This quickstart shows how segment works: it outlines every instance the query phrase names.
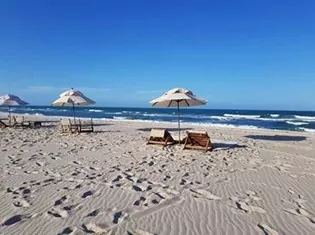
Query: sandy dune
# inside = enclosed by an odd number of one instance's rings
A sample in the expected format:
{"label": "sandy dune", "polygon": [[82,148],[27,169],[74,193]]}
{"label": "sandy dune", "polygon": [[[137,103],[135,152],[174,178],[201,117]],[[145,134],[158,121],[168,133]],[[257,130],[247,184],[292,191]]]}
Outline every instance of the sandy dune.
{"label": "sandy dune", "polygon": [[[1,129],[0,152],[0,234],[120,234],[146,235],[151,234],[195,234],[199,235],[222,234],[314,234],[315,222],[315,135],[304,133],[252,130],[226,129],[207,129],[215,143],[220,148],[208,153],[196,151],[182,150],[182,146],[161,147],[145,144],[150,128],[162,126],[160,124],[129,122],[107,121],[108,125],[97,127],[95,133],[68,136],[60,134],[57,128],[44,127],[39,129]],[[184,125],[184,128],[205,129],[201,127]],[[168,124],[167,126],[175,136],[174,126]],[[228,145],[232,141],[239,145]]]}

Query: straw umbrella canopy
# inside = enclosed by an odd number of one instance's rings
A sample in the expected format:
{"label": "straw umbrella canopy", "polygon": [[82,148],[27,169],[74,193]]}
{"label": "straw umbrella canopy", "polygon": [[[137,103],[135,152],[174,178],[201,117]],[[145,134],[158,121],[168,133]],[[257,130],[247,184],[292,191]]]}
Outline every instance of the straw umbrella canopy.
{"label": "straw umbrella canopy", "polygon": [[9,119],[11,122],[11,106],[24,106],[29,104],[18,97],[18,96],[10,94],[8,94],[6,95],[0,96],[0,106],[7,106],[9,111]]}
{"label": "straw umbrella canopy", "polygon": [[62,93],[61,93],[59,98],[53,102],[52,106],[72,106],[73,110],[74,119],[75,121],[75,106],[84,106],[91,105],[95,104],[95,102],[89,98],[87,97],[81,92],[72,88]]}
{"label": "straw umbrella canopy", "polygon": [[157,107],[177,107],[178,124],[179,140],[180,143],[180,112],[179,108],[181,107],[198,106],[204,105],[208,102],[206,100],[199,98],[198,98],[194,95],[192,91],[181,88],[174,88],[165,93],[161,96],[151,101],[150,102],[151,105]]}

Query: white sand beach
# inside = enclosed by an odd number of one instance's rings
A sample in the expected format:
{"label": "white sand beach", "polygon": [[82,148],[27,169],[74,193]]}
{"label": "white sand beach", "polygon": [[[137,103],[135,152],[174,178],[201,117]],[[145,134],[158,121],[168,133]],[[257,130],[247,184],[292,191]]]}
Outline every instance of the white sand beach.
{"label": "white sand beach", "polygon": [[314,234],[315,222],[315,135],[310,133],[296,132],[233,129],[183,125],[183,129],[206,129],[217,148],[210,152],[182,150],[182,146],[177,145],[166,147],[146,144],[150,129],[154,127],[168,127],[172,134],[176,135],[176,125],[120,121],[104,121],[107,125],[97,126],[94,133],[74,135],[62,135],[57,127],[44,127],[36,129],[21,129],[8,128],[0,129],[1,138],[0,143],[0,234],[10,235],[17,234],[43,234],[47,235],[68,234],[126,234],[143,235],[156,234],[160,235],[183,234],[191,235],[228,234]]}

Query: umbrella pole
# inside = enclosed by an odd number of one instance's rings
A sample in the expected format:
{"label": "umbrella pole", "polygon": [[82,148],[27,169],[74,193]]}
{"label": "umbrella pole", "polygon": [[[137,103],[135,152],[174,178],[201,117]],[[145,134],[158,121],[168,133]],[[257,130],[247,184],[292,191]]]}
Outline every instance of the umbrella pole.
{"label": "umbrella pole", "polygon": [[178,121],[178,125],[179,139],[179,144],[181,144],[180,128],[180,116],[179,105],[179,101],[177,101],[177,107]]}

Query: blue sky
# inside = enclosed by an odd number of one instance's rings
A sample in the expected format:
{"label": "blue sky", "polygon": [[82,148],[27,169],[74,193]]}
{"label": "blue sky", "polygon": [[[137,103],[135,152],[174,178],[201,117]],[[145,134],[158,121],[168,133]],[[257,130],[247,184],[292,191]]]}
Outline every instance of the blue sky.
{"label": "blue sky", "polygon": [[2,0],[0,4],[0,94],[11,93],[16,94],[33,104],[48,105],[65,89],[73,87],[79,89],[97,102],[98,106],[136,106],[147,107],[149,100],[174,87],[182,87],[190,89],[200,96],[209,100],[208,108],[289,109],[315,110],[315,1],[269,0],[189,1],[107,0],[109,1],[47,0]]}

